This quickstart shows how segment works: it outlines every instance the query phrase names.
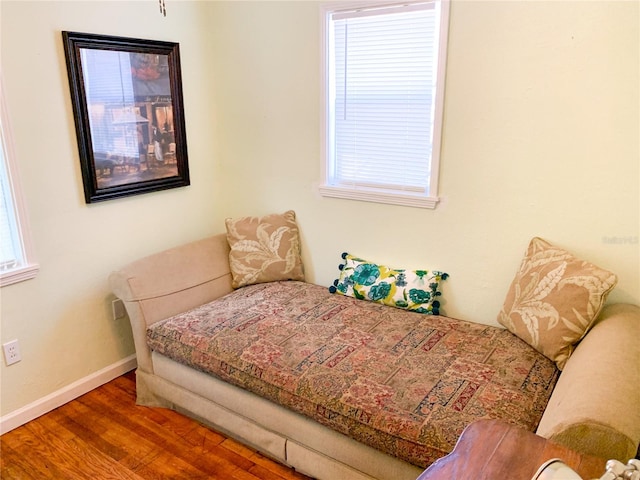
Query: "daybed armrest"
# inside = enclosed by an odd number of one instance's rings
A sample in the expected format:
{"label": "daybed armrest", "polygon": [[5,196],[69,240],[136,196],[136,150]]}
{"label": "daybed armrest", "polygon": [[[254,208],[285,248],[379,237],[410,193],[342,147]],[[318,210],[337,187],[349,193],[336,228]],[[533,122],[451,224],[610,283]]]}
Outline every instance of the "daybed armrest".
{"label": "daybed armrest", "polygon": [[624,462],[635,457],[640,439],[640,307],[627,304],[614,304],[604,308],[596,324],[578,346],[568,361],[557,383],[536,433],[578,451],[610,459],[617,459]]}
{"label": "daybed armrest", "polygon": [[140,259],[112,273],[109,278],[113,293],[123,301],[131,323],[139,368],[153,374],[151,355],[146,343],[146,330],[148,326],[158,321],[206,303],[232,291],[229,263],[229,247],[225,234],[219,234],[205,239],[183,245]]}

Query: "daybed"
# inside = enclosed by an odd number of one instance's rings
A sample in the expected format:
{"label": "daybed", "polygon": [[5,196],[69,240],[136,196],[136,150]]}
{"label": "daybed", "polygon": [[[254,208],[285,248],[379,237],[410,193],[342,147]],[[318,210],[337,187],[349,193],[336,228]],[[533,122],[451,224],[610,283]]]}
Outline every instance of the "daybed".
{"label": "daybed", "polygon": [[[311,477],[334,480],[415,479],[426,466],[452,448],[463,428],[476,418],[502,418],[578,450],[624,461],[634,456],[640,440],[640,347],[640,307],[619,304],[605,307],[597,321],[559,371],[555,363],[506,329],[465,322],[438,315],[424,315],[328,292],[327,288],[295,280],[261,283],[233,289],[227,235],[220,234],[143,258],[111,274],[112,291],[124,302],[131,322],[137,355],[137,400],[140,405],[172,408],[192,416]],[[366,377],[359,375],[368,363],[375,370]],[[463,351],[463,361],[454,357]]]}

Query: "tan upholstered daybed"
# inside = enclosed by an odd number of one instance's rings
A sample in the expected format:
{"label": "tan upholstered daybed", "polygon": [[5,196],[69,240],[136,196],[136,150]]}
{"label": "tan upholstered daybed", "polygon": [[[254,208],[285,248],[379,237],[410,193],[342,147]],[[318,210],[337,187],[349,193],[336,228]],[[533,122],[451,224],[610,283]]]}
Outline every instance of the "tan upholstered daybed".
{"label": "tan upholstered daybed", "polygon": [[[616,304],[603,309],[597,322],[566,361],[570,349],[556,347],[556,358],[549,358],[509,331],[517,331],[517,324],[506,329],[409,311],[415,304],[398,308],[356,298],[363,292],[346,273],[361,260],[348,256],[335,290],[301,281],[299,264],[285,260],[292,281],[256,281],[237,288],[239,274],[231,274],[229,245],[249,235],[228,224],[228,232],[146,257],[111,274],[113,292],[124,301],[132,325],[138,362],[137,378],[138,404],[173,408],[197,418],[305,474],[322,479],[415,479],[426,466],[449,452],[466,425],[480,418],[500,418],[583,451],[623,460],[633,457],[640,438],[639,383],[640,307]],[[513,319],[522,302],[513,298],[506,302],[502,315]],[[236,271],[246,275],[249,270],[236,264]],[[283,224],[296,229],[291,216]]]}

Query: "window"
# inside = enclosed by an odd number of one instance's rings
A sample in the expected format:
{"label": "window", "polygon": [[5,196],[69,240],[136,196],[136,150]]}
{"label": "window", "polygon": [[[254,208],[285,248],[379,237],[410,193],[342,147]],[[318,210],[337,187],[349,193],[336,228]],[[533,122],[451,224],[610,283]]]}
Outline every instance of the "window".
{"label": "window", "polygon": [[1,141],[0,156],[0,287],[32,278],[37,274],[39,266],[33,262],[27,228],[26,218],[17,180],[17,172],[4,100],[4,93],[0,88],[0,137]]}
{"label": "window", "polygon": [[320,188],[321,195],[336,197],[430,208],[438,204],[437,187],[444,88],[444,72],[448,19],[448,1],[433,0],[424,2],[406,2],[399,4],[337,9],[332,6],[325,9],[323,27],[324,59],[324,181]]}

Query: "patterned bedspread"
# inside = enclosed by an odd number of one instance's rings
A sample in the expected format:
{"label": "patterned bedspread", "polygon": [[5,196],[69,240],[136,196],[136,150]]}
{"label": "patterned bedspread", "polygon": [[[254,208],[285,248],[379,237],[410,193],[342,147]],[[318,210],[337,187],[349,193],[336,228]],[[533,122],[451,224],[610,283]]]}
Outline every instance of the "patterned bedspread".
{"label": "patterned bedspread", "polygon": [[209,304],[153,325],[147,332],[148,342],[152,349],[177,361],[212,374],[300,413],[361,442],[422,467],[449,453],[466,425],[481,418],[503,418],[528,430],[535,430],[559,374],[553,363],[506,330],[440,316],[425,315],[330,293],[325,287],[294,281],[247,286]]}

